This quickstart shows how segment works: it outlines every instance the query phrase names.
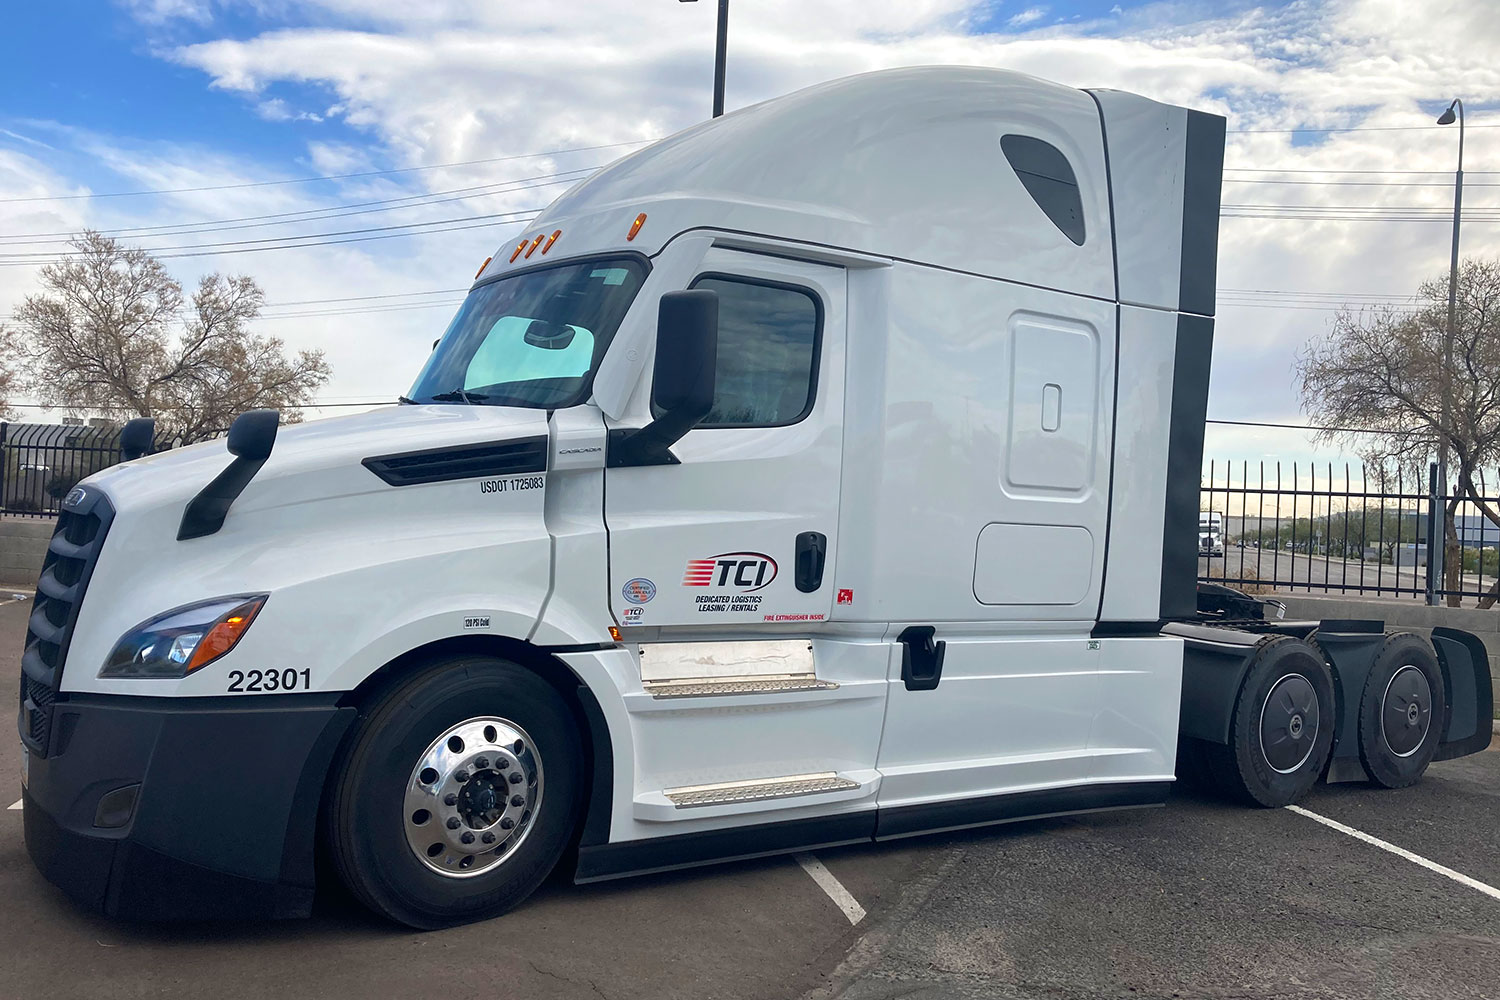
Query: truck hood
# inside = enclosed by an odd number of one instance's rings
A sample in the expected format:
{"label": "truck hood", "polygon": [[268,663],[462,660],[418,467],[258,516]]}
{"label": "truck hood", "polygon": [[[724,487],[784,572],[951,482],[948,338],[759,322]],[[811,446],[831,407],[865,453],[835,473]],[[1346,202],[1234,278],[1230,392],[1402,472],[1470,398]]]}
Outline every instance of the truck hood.
{"label": "truck hood", "polygon": [[[501,441],[548,433],[545,410],[505,407],[430,404],[390,406],[357,414],[280,427],[272,454],[235,504],[230,514],[310,501],[322,501],[391,488],[361,464],[364,459],[408,452]],[[233,461],[222,439],[157,454],[111,467],[85,481],[105,492],[121,515],[186,502]]]}

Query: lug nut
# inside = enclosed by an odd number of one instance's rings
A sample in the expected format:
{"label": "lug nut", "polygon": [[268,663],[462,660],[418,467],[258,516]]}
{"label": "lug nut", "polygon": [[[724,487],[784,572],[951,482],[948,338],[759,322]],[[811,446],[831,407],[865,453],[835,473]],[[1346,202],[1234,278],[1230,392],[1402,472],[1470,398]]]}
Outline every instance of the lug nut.
{"label": "lug nut", "polygon": [[450,817],[446,823],[448,829],[458,829],[461,824],[461,820],[457,817]]}
{"label": "lug nut", "polygon": [[520,807],[524,805],[526,800],[525,800],[524,796],[518,794],[512,797],[510,801],[510,804],[515,807]]}
{"label": "lug nut", "polygon": [[514,827],[514,821],[508,817],[503,817],[499,822],[500,828],[508,830]]}
{"label": "lug nut", "polygon": [[457,794],[451,792],[444,796],[444,803],[449,806],[453,806],[456,805],[458,798]]}
{"label": "lug nut", "polygon": [[487,844],[491,844],[495,842],[496,838],[492,832],[485,832],[482,836],[483,843]]}
{"label": "lug nut", "polygon": [[524,780],[524,776],[519,772],[512,772],[509,776],[509,781],[513,784],[519,784]]}
{"label": "lug nut", "polygon": [[467,782],[470,776],[468,771],[460,769],[456,772],[454,776],[457,781],[461,783]]}
{"label": "lug nut", "polygon": [[460,838],[462,843],[467,844],[473,844],[475,838],[472,832],[464,832]]}
{"label": "lug nut", "polygon": [[489,762],[488,758],[480,756],[474,762],[474,766],[478,769],[483,770],[489,767]]}
{"label": "lug nut", "polygon": [[509,762],[503,758],[497,758],[494,766],[497,770],[504,771],[509,767]]}

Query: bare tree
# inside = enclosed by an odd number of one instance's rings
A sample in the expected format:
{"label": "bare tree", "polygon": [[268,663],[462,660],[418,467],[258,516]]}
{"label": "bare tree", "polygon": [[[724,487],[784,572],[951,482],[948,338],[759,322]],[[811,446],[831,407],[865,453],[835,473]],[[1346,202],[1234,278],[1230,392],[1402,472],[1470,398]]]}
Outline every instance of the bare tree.
{"label": "bare tree", "polygon": [[19,389],[20,377],[18,367],[21,353],[17,337],[14,331],[0,325],[0,419],[10,419],[13,415],[9,402]]}
{"label": "bare tree", "polygon": [[321,351],[287,352],[280,338],[252,335],[248,326],[258,315],[265,296],[249,276],[206,275],[186,301],[181,286],[148,251],[125,247],[110,238],[89,230],[71,244],[76,253],[41,269],[42,293],[29,296],[13,314],[22,345],[27,388],[40,402],[74,411],[157,417],[160,429],[189,443],[223,432],[238,413],[261,406],[283,409],[289,422],[300,419],[299,410],[328,379],[330,371]]}
{"label": "bare tree", "polygon": [[[1454,515],[1462,502],[1471,502],[1492,522],[1500,526],[1500,515],[1475,486],[1479,470],[1500,460],[1500,261],[1467,260],[1462,264],[1457,291],[1457,320],[1452,342],[1453,369],[1444,378],[1447,276],[1422,283],[1414,306],[1340,312],[1326,335],[1309,343],[1295,364],[1305,410],[1316,422],[1336,429],[1320,433],[1322,439],[1349,441],[1379,467],[1419,468],[1444,440],[1456,465],[1455,495],[1448,501],[1445,519],[1445,590],[1459,590],[1462,568]],[[1492,607],[1500,591],[1498,581],[1479,605]],[[1451,407],[1445,419],[1444,392],[1451,394]],[[1353,433],[1351,429],[1370,429],[1376,436]]]}

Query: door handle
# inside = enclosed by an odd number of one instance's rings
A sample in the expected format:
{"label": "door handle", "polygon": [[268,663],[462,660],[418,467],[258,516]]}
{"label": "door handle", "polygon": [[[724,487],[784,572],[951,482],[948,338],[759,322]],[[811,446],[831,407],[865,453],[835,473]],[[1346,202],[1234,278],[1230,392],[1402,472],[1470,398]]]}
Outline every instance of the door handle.
{"label": "door handle", "polygon": [[795,550],[795,585],[800,592],[809,593],[817,591],[821,586],[825,564],[827,539],[822,533],[809,531],[797,534]]}

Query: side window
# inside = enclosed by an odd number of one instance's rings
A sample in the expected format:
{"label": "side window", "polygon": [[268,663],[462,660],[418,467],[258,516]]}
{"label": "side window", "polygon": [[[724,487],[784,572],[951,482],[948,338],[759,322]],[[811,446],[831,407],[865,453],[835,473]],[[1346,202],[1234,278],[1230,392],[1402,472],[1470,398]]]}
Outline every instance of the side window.
{"label": "side window", "polygon": [[722,275],[702,275],[692,287],[714,290],[720,298],[715,400],[713,409],[699,427],[762,427],[788,425],[803,419],[813,406],[822,318],[821,302],[808,288]]}
{"label": "side window", "polygon": [[1054,146],[1037,138],[1016,134],[1008,134],[1001,137],[1001,150],[1028,193],[1057,228],[1076,245],[1083,245],[1086,235],[1080,192],[1074,172],[1065,155]]}

